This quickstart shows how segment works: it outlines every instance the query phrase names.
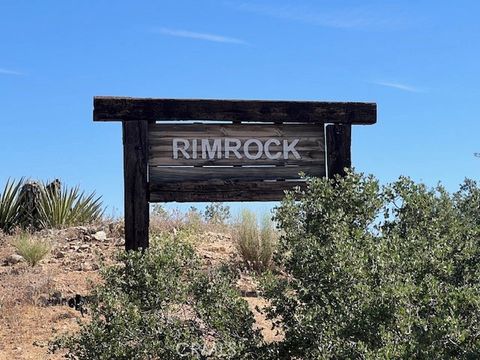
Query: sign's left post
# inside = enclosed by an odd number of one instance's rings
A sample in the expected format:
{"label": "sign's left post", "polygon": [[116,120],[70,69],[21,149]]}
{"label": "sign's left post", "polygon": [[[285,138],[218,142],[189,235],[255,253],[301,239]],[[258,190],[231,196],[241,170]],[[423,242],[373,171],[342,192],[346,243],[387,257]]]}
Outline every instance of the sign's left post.
{"label": "sign's left post", "polygon": [[149,245],[149,210],[148,167],[148,121],[144,120],[132,120],[128,121],[122,121],[123,132],[124,170],[124,199],[125,241],[125,250],[131,250],[146,249]]}

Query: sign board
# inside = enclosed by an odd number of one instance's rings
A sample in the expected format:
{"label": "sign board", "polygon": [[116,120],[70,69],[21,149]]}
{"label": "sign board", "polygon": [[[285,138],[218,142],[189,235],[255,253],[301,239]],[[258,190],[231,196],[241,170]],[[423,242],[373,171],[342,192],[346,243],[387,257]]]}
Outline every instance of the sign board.
{"label": "sign board", "polygon": [[[301,124],[189,124],[173,125],[151,124],[148,131],[149,157],[149,180],[151,191],[150,197],[156,201],[210,201],[213,197],[216,201],[241,200],[281,200],[284,190],[293,188],[300,178],[299,173],[314,176],[326,176],[325,157],[325,140],[323,125]],[[203,189],[208,189],[209,185],[217,187],[211,189],[209,194]],[[246,193],[249,188],[253,192],[250,197]]]}
{"label": "sign board", "polygon": [[121,121],[123,126],[124,160],[126,249],[135,249],[148,246],[148,226],[149,202],[240,201],[270,201],[281,200],[285,191],[304,184],[300,174],[319,177],[343,174],[345,168],[350,166],[351,124],[372,124],[376,122],[376,105],[372,103],[224,100],[145,99],[141,98],[95,97],[94,102],[94,121]]}

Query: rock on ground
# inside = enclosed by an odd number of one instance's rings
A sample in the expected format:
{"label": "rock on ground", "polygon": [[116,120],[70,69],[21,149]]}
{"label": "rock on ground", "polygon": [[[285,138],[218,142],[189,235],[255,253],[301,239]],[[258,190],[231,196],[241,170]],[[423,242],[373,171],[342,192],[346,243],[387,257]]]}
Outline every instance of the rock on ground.
{"label": "rock on ground", "polygon": [[15,254],[11,254],[13,255],[8,256],[5,260],[6,265],[13,265],[24,261],[24,259],[21,255]]}

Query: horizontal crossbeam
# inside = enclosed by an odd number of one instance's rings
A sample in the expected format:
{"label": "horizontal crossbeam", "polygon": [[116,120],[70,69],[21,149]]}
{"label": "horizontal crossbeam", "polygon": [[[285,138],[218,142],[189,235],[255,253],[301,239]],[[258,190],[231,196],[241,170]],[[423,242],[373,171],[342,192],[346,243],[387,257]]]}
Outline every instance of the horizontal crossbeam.
{"label": "horizontal crossbeam", "polygon": [[247,100],[211,100],[177,99],[137,98],[123,97],[98,97],[94,97],[94,121],[133,121],[137,120],[158,121],[206,120],[215,121],[250,122],[287,122],[320,123],[372,124],[376,122],[376,103],[350,102],[287,101]]}

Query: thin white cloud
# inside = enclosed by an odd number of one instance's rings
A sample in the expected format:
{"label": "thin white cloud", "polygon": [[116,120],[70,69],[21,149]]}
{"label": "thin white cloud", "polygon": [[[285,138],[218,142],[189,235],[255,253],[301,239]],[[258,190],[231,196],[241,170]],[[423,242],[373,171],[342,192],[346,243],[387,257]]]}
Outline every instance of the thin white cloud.
{"label": "thin white cloud", "polygon": [[248,43],[245,41],[240,39],[216,34],[195,32],[191,31],[175,29],[165,28],[154,28],[153,31],[164,35],[170,36],[187,38],[207,41],[221,43],[226,43],[247,45]]}
{"label": "thin white cloud", "polygon": [[359,28],[376,27],[389,28],[396,27],[403,24],[406,20],[398,9],[380,9],[378,6],[374,7],[365,5],[334,10],[322,11],[298,4],[293,5],[277,4],[274,6],[249,3],[244,3],[228,2],[229,6],[239,10],[258,14],[280,19],[301,22],[321,26],[335,28]]}
{"label": "thin white cloud", "polygon": [[0,74],[5,75],[18,75],[16,76],[24,75],[23,73],[13,70],[4,68],[0,68]]}
{"label": "thin white cloud", "polygon": [[371,83],[378,85],[392,88],[400,90],[409,92],[420,93],[425,92],[424,90],[410,85],[396,82],[382,81],[375,81]]}

